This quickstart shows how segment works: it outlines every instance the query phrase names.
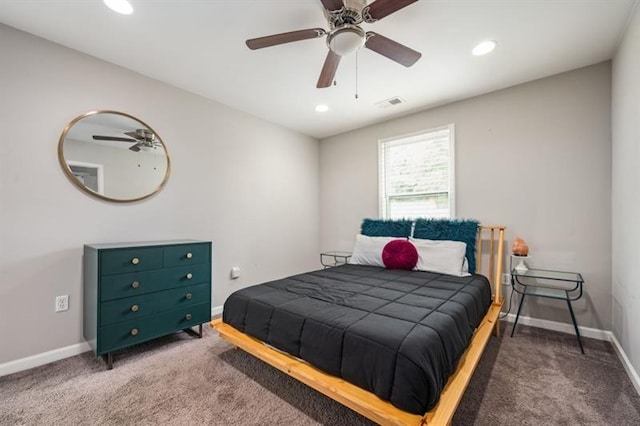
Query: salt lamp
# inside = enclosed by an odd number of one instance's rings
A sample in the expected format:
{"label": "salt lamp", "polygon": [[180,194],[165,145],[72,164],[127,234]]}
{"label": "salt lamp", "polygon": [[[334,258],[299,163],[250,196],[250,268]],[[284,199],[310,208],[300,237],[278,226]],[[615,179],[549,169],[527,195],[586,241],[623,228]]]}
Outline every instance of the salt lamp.
{"label": "salt lamp", "polygon": [[518,237],[514,240],[514,242],[512,247],[512,251],[513,255],[518,256],[527,256],[529,251],[528,245],[525,242],[522,238]]}

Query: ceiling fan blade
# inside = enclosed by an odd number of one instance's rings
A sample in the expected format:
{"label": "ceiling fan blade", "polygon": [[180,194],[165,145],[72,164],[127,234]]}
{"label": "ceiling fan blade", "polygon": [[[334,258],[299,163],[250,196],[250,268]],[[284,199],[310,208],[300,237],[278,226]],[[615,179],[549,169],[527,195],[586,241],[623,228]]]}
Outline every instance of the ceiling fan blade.
{"label": "ceiling fan blade", "polygon": [[129,150],[131,150],[135,152],[139,152],[141,150],[140,146],[143,144],[139,142],[138,143],[130,147]]}
{"label": "ceiling fan blade", "polygon": [[93,135],[93,139],[95,140],[112,141],[133,142],[137,142],[137,140],[135,139],[119,137],[103,136],[97,135]]}
{"label": "ceiling fan blade", "polygon": [[367,32],[367,40],[365,44],[365,47],[378,53],[406,67],[410,67],[421,58],[421,53],[414,50],[390,39],[373,32]]}
{"label": "ceiling fan blade", "polygon": [[323,28],[314,28],[283,33],[246,40],[246,45],[252,50],[254,50],[281,44],[315,38],[325,36],[326,32]]}
{"label": "ceiling fan blade", "polygon": [[321,0],[322,3],[326,10],[333,11],[341,9],[343,6],[343,1],[341,0]]}
{"label": "ceiling fan blade", "polygon": [[367,23],[371,23],[381,19],[413,3],[419,0],[377,0],[364,8],[363,9],[363,17]]}
{"label": "ceiling fan blade", "polygon": [[333,52],[334,51],[329,50],[328,54],[325,60],[320,76],[317,84],[317,88],[323,88],[330,87],[333,83],[335,76],[341,57]]}

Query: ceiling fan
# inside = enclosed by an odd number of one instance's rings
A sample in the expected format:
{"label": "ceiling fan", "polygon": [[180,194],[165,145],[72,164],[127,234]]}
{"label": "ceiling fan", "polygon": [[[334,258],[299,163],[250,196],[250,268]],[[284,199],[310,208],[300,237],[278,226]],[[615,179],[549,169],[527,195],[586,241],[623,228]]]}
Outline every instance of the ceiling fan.
{"label": "ceiling fan", "polygon": [[374,32],[370,31],[365,32],[359,24],[366,23],[373,23],[419,0],[376,0],[367,6],[367,0],[321,0],[330,29],[328,32],[321,28],[306,29],[246,40],[247,47],[254,50],[286,43],[327,36],[326,40],[329,50],[317,84],[317,88],[325,88],[332,85],[341,57],[355,52],[363,46],[396,62],[407,67],[411,66],[420,59],[421,53]]}
{"label": "ceiling fan", "polygon": [[126,142],[136,142],[128,149],[138,153],[142,147],[148,147],[153,148],[160,145],[154,133],[148,129],[136,129],[135,131],[125,132],[123,133],[131,138],[94,135],[91,137],[95,140],[109,141]]}

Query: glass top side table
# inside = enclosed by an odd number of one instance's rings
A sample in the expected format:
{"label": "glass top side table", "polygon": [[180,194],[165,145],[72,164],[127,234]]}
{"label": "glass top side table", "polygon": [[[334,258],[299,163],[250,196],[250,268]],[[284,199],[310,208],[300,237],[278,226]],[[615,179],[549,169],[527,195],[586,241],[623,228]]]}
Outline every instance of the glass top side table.
{"label": "glass top side table", "polygon": [[341,251],[329,251],[320,253],[320,259],[321,263],[325,269],[331,267],[342,265],[347,263],[352,254],[351,252]]}
{"label": "glass top side table", "polygon": [[584,354],[583,346],[571,302],[582,298],[584,279],[580,273],[537,269],[529,269],[525,271],[519,271],[514,268],[511,272],[511,278],[512,290],[521,295],[521,298],[511,334],[513,336],[526,295],[566,301],[571,317],[581,351]]}

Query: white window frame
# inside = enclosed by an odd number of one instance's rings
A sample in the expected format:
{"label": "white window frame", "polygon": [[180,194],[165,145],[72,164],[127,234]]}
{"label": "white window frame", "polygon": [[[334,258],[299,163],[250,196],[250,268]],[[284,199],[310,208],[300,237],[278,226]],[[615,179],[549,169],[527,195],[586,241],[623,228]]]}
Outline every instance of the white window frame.
{"label": "white window frame", "polygon": [[385,144],[392,142],[400,143],[412,143],[420,141],[424,135],[433,132],[441,131],[447,129],[449,130],[449,187],[448,191],[449,199],[449,218],[456,218],[455,205],[455,126],[452,122],[451,124],[445,125],[416,132],[378,140],[378,185],[379,217],[383,219],[388,219],[388,198],[386,193],[384,155],[383,153]]}

